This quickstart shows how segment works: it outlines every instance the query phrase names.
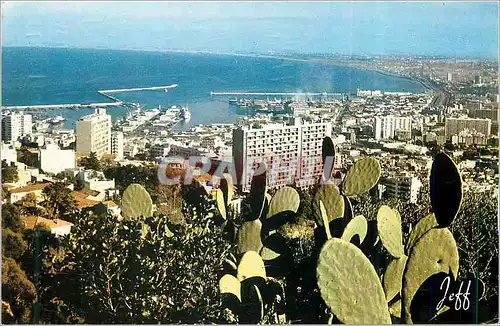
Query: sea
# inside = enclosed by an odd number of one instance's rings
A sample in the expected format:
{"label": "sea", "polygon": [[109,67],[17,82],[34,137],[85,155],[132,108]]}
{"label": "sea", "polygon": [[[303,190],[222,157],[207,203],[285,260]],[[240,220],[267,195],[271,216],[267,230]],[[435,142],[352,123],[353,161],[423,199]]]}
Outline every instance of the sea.
{"label": "sea", "polygon": [[[224,55],[192,53],[152,52],[94,49],[39,48],[32,47],[19,48],[3,47],[2,52],[2,106],[65,104],[111,102],[108,98],[98,94],[97,90],[150,87],[177,84],[177,88],[167,91],[142,91],[111,94],[123,101],[141,104],[145,110],[159,107],[188,106],[191,112],[191,121],[179,124],[178,128],[182,129],[201,124],[224,123],[234,123],[240,116],[235,107],[229,105],[229,97],[212,96],[210,92],[308,92],[355,93],[357,88],[388,91],[425,92],[424,88],[419,82],[405,78],[382,74],[378,72],[324,64],[254,56]],[[65,128],[74,128],[77,119],[91,113],[92,109],[56,109],[43,111],[44,116],[65,116]],[[112,106],[108,111],[114,120],[127,115],[130,109]]]}

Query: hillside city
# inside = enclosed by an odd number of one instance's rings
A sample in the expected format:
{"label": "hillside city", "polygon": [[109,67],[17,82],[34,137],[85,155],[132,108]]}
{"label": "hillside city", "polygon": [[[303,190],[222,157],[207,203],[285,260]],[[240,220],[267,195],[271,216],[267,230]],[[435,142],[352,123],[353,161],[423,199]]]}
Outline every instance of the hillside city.
{"label": "hillside city", "polygon": [[[78,119],[75,130],[56,128],[46,120],[38,120],[28,112],[2,111],[2,183],[5,195],[2,202],[19,203],[27,194],[35,194],[38,203],[44,200],[42,192],[47,185],[64,180],[77,180],[69,185],[80,209],[88,208],[103,203],[116,214],[121,210],[115,200],[120,194],[115,181],[83,164],[90,153],[110,166],[156,166],[166,157],[180,157],[177,167],[188,168],[190,157],[202,156],[209,158],[212,166],[218,166],[222,162],[234,162],[239,173],[244,172],[248,180],[241,182],[241,192],[248,191],[251,178],[251,167],[255,160],[264,158],[270,169],[270,188],[275,189],[292,184],[304,189],[313,185],[321,174],[321,144],[325,136],[332,137],[337,148],[334,164],[336,169],[344,171],[361,156],[375,156],[380,160],[384,173],[377,187],[375,196],[396,198],[415,203],[422,186],[427,183],[433,154],[442,149],[450,153],[458,165],[464,180],[465,191],[478,192],[494,190],[498,188],[498,78],[495,66],[491,63],[474,61],[428,60],[409,65],[407,60],[397,62],[393,59],[382,62],[377,61],[376,67],[383,67],[388,72],[411,76],[411,71],[420,65],[419,79],[435,88],[419,94],[358,89],[357,94],[325,95],[288,99],[259,100],[242,98],[230,101],[250,114],[241,118],[237,124],[217,124],[197,126],[186,131],[176,131],[171,128],[182,119],[183,108],[172,107],[143,110],[134,104],[128,116],[113,123],[105,108],[96,108],[95,113]],[[209,194],[218,186],[210,176],[212,169],[199,178]]]}

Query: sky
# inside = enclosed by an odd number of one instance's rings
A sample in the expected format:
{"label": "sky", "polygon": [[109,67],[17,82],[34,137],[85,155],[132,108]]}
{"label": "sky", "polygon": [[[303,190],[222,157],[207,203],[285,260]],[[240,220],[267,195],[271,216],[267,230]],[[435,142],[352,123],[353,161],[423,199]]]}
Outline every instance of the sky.
{"label": "sky", "polygon": [[297,53],[372,54],[440,55],[454,57],[498,57],[498,2],[492,2],[269,2],[11,2],[2,2],[2,46],[53,46],[118,49],[190,51],[201,51],[221,53],[277,53],[290,52]]}

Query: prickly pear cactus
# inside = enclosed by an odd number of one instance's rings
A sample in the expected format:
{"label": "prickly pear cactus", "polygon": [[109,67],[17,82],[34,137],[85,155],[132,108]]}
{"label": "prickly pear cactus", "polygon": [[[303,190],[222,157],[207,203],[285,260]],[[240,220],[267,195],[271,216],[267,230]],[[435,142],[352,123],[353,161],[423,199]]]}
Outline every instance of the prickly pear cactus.
{"label": "prickly pear cactus", "polygon": [[232,176],[229,174],[223,174],[223,178],[220,180],[220,184],[219,188],[222,190],[224,197],[224,202],[228,205],[231,203],[234,190],[234,185]]}
{"label": "prickly pear cactus", "polygon": [[368,231],[368,225],[366,219],[361,215],[354,217],[347,225],[342,235],[341,239],[347,242],[351,242],[351,239],[356,235],[360,236],[359,237],[360,244],[363,243]]}
{"label": "prickly pear cactus", "polygon": [[251,215],[247,217],[248,221],[259,219],[262,214],[265,204],[267,189],[267,174],[264,170],[264,172],[258,175],[254,175],[252,179],[251,187],[249,196],[250,204]]}
{"label": "prickly pear cactus", "polygon": [[242,307],[240,315],[240,321],[245,324],[257,324],[263,320],[264,314],[264,305],[261,293],[258,287],[253,283],[243,297]]}
{"label": "prickly pear cactus", "polygon": [[321,200],[319,200],[320,212],[322,221],[322,225],[324,226],[326,234],[326,238],[327,240],[332,238],[330,230],[328,218],[325,206]]}
{"label": "prickly pear cactus", "polygon": [[454,279],[457,277],[459,265],[459,256],[457,246],[452,234],[447,228],[441,228],[430,230],[421,237],[412,248],[408,259],[403,277],[402,298],[402,315],[407,323],[412,323],[412,318],[410,308],[412,300],[420,286],[431,276],[440,272],[447,273],[451,273]]}
{"label": "prickly pear cactus", "polygon": [[314,197],[313,204],[314,215],[316,222],[319,226],[323,226],[323,220],[321,214],[319,202],[322,201],[325,207],[328,220],[328,222],[334,219],[338,218],[343,217],[344,213],[344,201],[337,186],[333,184],[325,184],[319,188]]}
{"label": "prickly pear cactus", "polygon": [[248,251],[252,251],[259,252],[263,245],[261,239],[262,222],[259,220],[250,221],[244,222],[238,232],[238,253],[242,254]]}
{"label": "prickly pear cactus", "polygon": [[402,234],[400,217],[398,217],[399,213],[397,213],[392,209],[386,205],[382,205],[379,209],[377,215],[377,227],[379,235],[383,245],[391,255],[395,258],[399,258],[404,255],[404,250],[402,242]]}
{"label": "prickly pear cactus", "polygon": [[406,247],[405,249],[406,249],[407,254],[409,254],[409,252],[418,239],[422,236],[428,231],[437,226],[438,226],[438,224],[433,214],[430,214],[425,217],[419,220],[409,235]]}
{"label": "prickly pear cactus", "polygon": [[[323,176],[323,180],[327,181],[331,178],[334,164],[335,152],[335,147],[331,138],[327,136],[323,139],[322,148],[322,158],[324,174]],[[326,157],[330,157],[331,162],[326,162]],[[325,164],[328,163],[330,164]]]}
{"label": "prickly pear cactus", "polygon": [[246,279],[253,277],[259,277],[266,278],[266,272],[265,268],[264,263],[261,257],[257,252],[253,251],[247,251],[242,257],[239,265],[238,266],[237,277],[240,282]]}
{"label": "prickly pear cactus", "polygon": [[347,324],[391,324],[391,321],[385,295],[377,274],[373,266],[359,248],[349,242],[336,238],[332,238],[325,243],[321,250],[318,261],[317,270],[317,279],[322,298],[340,322]]}
{"label": "prickly pear cactus", "polygon": [[272,249],[268,247],[264,246],[261,250],[260,253],[261,256],[264,261],[270,261],[275,259],[281,256],[281,254]]}
{"label": "prickly pear cactus", "polygon": [[450,157],[444,153],[440,153],[435,156],[431,170],[430,181],[430,194],[432,209],[439,227],[446,227],[450,225],[456,216],[460,208],[462,197],[462,180],[458,168]]}
{"label": "prickly pear cactus", "polygon": [[270,202],[268,211],[267,216],[269,218],[281,212],[291,211],[296,213],[299,207],[300,203],[300,198],[298,192],[293,188],[286,186],[276,191]]}
{"label": "prickly pear cactus", "polygon": [[153,212],[153,205],[152,200],[149,194],[143,186],[139,184],[130,184],[125,190],[122,197],[122,214],[124,218],[129,219],[136,219],[142,216],[147,217],[152,216]]}
{"label": "prickly pear cactus", "polygon": [[366,157],[359,160],[350,168],[345,177],[342,184],[342,191],[344,195],[351,196],[358,195],[364,193],[368,191],[376,185],[380,177],[381,171],[380,163],[375,159],[370,157]]}
{"label": "prickly pear cactus", "polygon": [[383,286],[386,296],[387,302],[392,301],[401,290],[402,286],[403,273],[405,269],[408,257],[404,255],[399,258],[392,259],[388,265],[386,269],[385,273],[383,277]]}
{"label": "prickly pear cactus", "polygon": [[218,210],[224,220],[228,219],[227,218],[226,205],[223,192],[221,189],[217,189],[216,192],[216,201]]}
{"label": "prickly pear cactus", "polygon": [[219,284],[219,289],[221,294],[228,293],[235,295],[241,302],[241,286],[240,282],[237,278],[232,275],[226,274],[220,279]]}

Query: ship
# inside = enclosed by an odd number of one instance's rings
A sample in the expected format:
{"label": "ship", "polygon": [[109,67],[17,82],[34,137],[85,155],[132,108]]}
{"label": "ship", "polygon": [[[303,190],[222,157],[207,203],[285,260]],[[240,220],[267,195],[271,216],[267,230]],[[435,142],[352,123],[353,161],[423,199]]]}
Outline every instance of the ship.
{"label": "ship", "polygon": [[48,120],[48,123],[52,125],[55,125],[63,123],[65,120],[66,119],[62,116],[56,116]]}
{"label": "ship", "polygon": [[188,108],[187,107],[183,107],[181,111],[181,118],[185,121],[189,121],[191,117],[191,114]]}

